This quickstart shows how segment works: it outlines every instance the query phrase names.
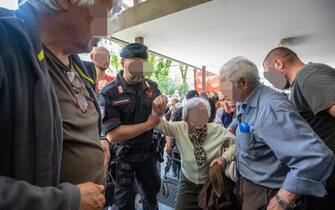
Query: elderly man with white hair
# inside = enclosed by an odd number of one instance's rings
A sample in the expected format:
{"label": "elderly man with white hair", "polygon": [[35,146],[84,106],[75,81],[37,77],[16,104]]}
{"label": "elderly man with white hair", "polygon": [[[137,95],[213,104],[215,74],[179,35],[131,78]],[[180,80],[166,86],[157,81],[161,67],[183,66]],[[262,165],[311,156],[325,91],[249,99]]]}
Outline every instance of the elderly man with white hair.
{"label": "elderly man with white hair", "polygon": [[307,123],[297,112],[291,103],[283,95],[268,87],[261,84],[259,80],[258,70],[255,64],[243,57],[237,57],[228,61],[221,69],[221,82],[231,82],[233,87],[238,88],[240,99],[237,108],[236,150],[237,156],[237,168],[241,176],[240,187],[243,203],[243,210],[250,210],[265,209],[269,210],[292,209],[305,209],[304,202],[304,196],[312,196],[321,197],[326,195],[325,183],[332,170],[334,163],[334,155],[315,133]]}
{"label": "elderly man with white hair", "polygon": [[[181,170],[179,179],[175,209],[178,210],[191,210],[200,209],[197,198],[203,186],[208,178],[210,167],[215,164],[219,164],[223,168],[235,158],[235,145],[234,136],[221,125],[213,123],[208,123],[211,111],[211,108],[208,100],[198,97],[187,100],[187,101],[183,108],[182,115],[183,121],[179,122],[169,122],[162,119],[156,129],[165,135],[174,137],[180,153],[181,159]],[[153,103],[153,107],[156,113],[163,113],[167,104],[165,96],[158,96]],[[222,146],[226,149],[221,157],[219,151]]]}
{"label": "elderly man with white hair", "polygon": [[[95,43],[92,35],[102,35],[104,28],[104,24],[95,24],[105,19],[113,4],[113,0],[26,0],[15,12],[0,7],[0,126],[0,155],[0,209],[13,210],[38,210],[43,209],[58,210],[99,209],[103,208],[105,201],[103,193],[105,180],[104,162],[104,153],[99,137],[99,108],[96,102],[94,90],[90,86],[90,80],[79,58],[71,55],[90,51]],[[106,159],[108,163],[108,151],[105,149]],[[104,141],[105,148],[109,145]]]}

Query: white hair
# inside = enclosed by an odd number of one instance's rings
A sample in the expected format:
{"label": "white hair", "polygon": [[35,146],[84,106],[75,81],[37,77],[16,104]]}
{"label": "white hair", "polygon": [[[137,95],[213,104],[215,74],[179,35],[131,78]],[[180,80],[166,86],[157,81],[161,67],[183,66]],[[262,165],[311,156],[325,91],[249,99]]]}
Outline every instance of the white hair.
{"label": "white hair", "polygon": [[244,57],[239,56],[231,59],[221,67],[220,72],[220,76],[222,81],[227,79],[232,82],[234,83],[238,82],[241,78],[245,78],[246,79],[254,84],[259,83],[260,79],[257,67],[253,62]]}
{"label": "white hair", "polygon": [[[52,13],[53,12],[60,10],[60,8],[56,0],[26,0],[38,10],[40,11]],[[70,0],[71,3],[80,6],[88,6],[93,4],[94,2],[94,0]]]}
{"label": "white hair", "polygon": [[211,108],[209,103],[208,100],[205,99],[200,97],[193,97],[195,98],[188,99],[182,109],[182,118],[184,121],[187,117],[189,110],[196,107],[197,106],[201,103],[204,104],[208,112],[208,116],[211,116]]}

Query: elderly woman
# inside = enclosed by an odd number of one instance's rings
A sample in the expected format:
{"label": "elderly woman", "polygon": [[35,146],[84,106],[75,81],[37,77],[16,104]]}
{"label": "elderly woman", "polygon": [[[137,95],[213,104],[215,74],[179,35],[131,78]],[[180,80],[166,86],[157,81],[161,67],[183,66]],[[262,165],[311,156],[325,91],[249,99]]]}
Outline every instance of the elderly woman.
{"label": "elderly woman", "polygon": [[[203,185],[207,180],[210,167],[217,162],[223,169],[225,164],[231,162],[235,156],[235,147],[234,136],[222,126],[214,123],[208,123],[211,108],[209,102],[205,99],[197,97],[188,100],[183,108],[183,122],[168,122],[162,119],[156,129],[166,135],[175,137],[181,156],[181,171],[177,194],[177,199],[175,207],[176,210],[200,209],[198,205],[197,199]],[[166,103],[164,96],[156,98],[153,105],[155,110],[163,110]],[[225,148],[224,154],[220,155],[220,149],[223,145]]]}

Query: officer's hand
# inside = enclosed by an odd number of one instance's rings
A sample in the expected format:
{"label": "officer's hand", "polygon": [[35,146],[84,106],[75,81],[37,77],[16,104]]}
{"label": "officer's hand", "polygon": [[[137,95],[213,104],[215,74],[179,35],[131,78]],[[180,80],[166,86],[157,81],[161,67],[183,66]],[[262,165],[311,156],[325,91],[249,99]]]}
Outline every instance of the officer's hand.
{"label": "officer's hand", "polygon": [[159,124],[161,117],[161,115],[154,115],[156,116],[150,115],[147,120],[146,123],[148,126],[148,128],[149,130],[155,127]]}
{"label": "officer's hand", "polygon": [[163,114],[167,108],[168,100],[168,99],[165,95],[161,95],[157,97],[156,97],[153,102],[152,106],[155,112],[159,114]]}
{"label": "officer's hand", "polygon": [[103,208],[105,204],[105,198],[102,192],[104,190],[104,186],[95,184],[90,182],[86,183],[77,185],[78,189],[79,187],[81,199],[80,200],[80,210],[94,210],[103,209]]}
{"label": "officer's hand", "polygon": [[106,171],[108,169],[108,165],[111,157],[110,154],[109,142],[106,140],[102,140],[100,141],[101,143],[104,154],[104,167]]}

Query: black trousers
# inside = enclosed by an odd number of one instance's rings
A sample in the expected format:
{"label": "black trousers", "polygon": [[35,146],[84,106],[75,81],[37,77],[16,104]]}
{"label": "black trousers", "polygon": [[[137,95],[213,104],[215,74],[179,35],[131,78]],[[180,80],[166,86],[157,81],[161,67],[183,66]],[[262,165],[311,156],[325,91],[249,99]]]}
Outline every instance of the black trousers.
{"label": "black trousers", "polygon": [[178,187],[177,188],[177,195],[175,207],[175,210],[201,210],[201,209],[198,204],[198,196],[203,186],[203,184],[199,185],[197,185],[186,179],[186,178],[182,172],[183,171],[180,171]]}
{"label": "black trousers", "polygon": [[153,155],[145,160],[140,162],[130,163],[134,171],[134,175],[135,179],[131,185],[127,185],[115,184],[115,198],[114,209],[119,210],[135,210],[135,200],[136,190],[141,195],[143,208],[145,210],[158,210],[157,193],[159,192],[161,183],[157,168],[157,158]]}

